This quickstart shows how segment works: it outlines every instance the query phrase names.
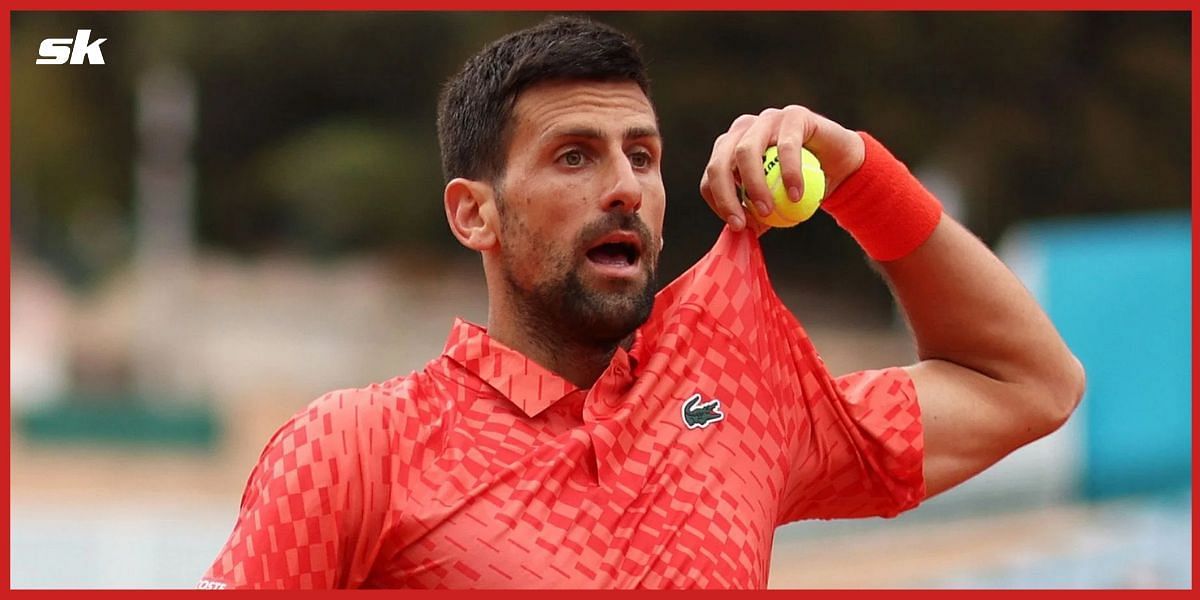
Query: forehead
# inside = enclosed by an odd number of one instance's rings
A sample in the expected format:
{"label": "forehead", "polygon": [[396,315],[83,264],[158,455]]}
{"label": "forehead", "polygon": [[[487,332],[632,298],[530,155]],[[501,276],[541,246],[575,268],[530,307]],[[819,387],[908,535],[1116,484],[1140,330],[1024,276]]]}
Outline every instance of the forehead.
{"label": "forehead", "polygon": [[620,132],[633,131],[657,131],[657,119],[651,102],[636,83],[629,81],[607,82],[579,81],[541,83],[526,90],[518,97],[514,110],[514,136],[528,141],[554,136],[556,132],[580,127],[616,135]]}

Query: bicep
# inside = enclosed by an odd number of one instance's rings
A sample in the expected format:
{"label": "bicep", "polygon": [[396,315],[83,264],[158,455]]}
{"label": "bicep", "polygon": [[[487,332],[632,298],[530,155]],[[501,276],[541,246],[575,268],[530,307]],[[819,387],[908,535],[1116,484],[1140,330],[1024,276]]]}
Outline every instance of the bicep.
{"label": "bicep", "polygon": [[1035,437],[1032,425],[1022,422],[1021,413],[1011,408],[1020,392],[1014,388],[1017,384],[1002,382],[975,371],[944,360],[932,359],[905,368],[914,383],[922,417],[925,440],[924,472],[928,497],[942,492],[970,478],[998,461],[1031,437]]}

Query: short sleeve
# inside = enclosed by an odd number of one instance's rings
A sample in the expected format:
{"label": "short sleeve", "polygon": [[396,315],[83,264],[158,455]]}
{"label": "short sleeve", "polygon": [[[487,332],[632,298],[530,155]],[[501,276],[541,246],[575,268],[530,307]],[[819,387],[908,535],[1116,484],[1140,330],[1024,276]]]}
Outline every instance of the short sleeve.
{"label": "short sleeve", "polygon": [[832,376],[797,320],[774,294],[768,290],[766,331],[769,344],[775,347],[775,367],[769,375],[784,413],[780,419],[789,425],[788,474],[780,505],[778,524],[804,519],[822,518],[891,517],[918,505],[925,495],[923,468],[923,430],[915,386],[905,370],[899,367],[857,372],[839,377]]}
{"label": "short sleeve", "polygon": [[923,434],[920,411],[913,382],[901,367],[879,370],[861,371],[833,379],[831,393],[821,396],[806,412],[811,422],[806,435],[794,440],[790,479],[781,503],[780,523],[816,518],[893,517],[918,505],[926,496],[923,469]]}
{"label": "short sleeve", "polygon": [[310,404],[276,431],[263,451],[246,484],[234,530],[199,584],[199,588],[298,589],[322,589],[356,587],[368,576],[387,514],[388,487],[372,483],[384,481],[388,463],[371,457],[387,456],[388,438],[381,429],[374,397],[351,391],[329,393]]}

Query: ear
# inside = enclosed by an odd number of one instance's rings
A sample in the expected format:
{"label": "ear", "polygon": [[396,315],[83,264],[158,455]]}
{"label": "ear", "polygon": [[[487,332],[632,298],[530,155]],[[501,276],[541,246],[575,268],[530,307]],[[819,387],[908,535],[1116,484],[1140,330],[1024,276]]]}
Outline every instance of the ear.
{"label": "ear", "polygon": [[456,238],[467,248],[481,252],[492,250],[497,244],[496,230],[498,223],[493,186],[489,183],[462,178],[455,178],[446,185],[444,192],[444,205],[449,225]]}

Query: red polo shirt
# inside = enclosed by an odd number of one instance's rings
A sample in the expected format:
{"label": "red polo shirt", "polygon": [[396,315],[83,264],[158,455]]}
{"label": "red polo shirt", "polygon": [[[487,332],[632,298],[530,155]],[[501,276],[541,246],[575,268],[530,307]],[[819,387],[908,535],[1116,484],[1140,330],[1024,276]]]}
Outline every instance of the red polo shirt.
{"label": "red polo shirt", "polygon": [[799,519],[896,515],[924,498],[922,432],[914,386],[901,368],[831,377],[799,324],[772,291],[756,236],[725,230],[707,256],[658,294],[652,316],[639,331],[630,352],[619,350],[592,389],[580,389],[489,337],[483,328],[459,320],[452,329],[443,354],[418,372],[365,388],[327,393],[290,420],[270,440],[248,482],[234,531],[200,587],[301,588],[448,587],[761,588],[766,586],[775,526]]}

